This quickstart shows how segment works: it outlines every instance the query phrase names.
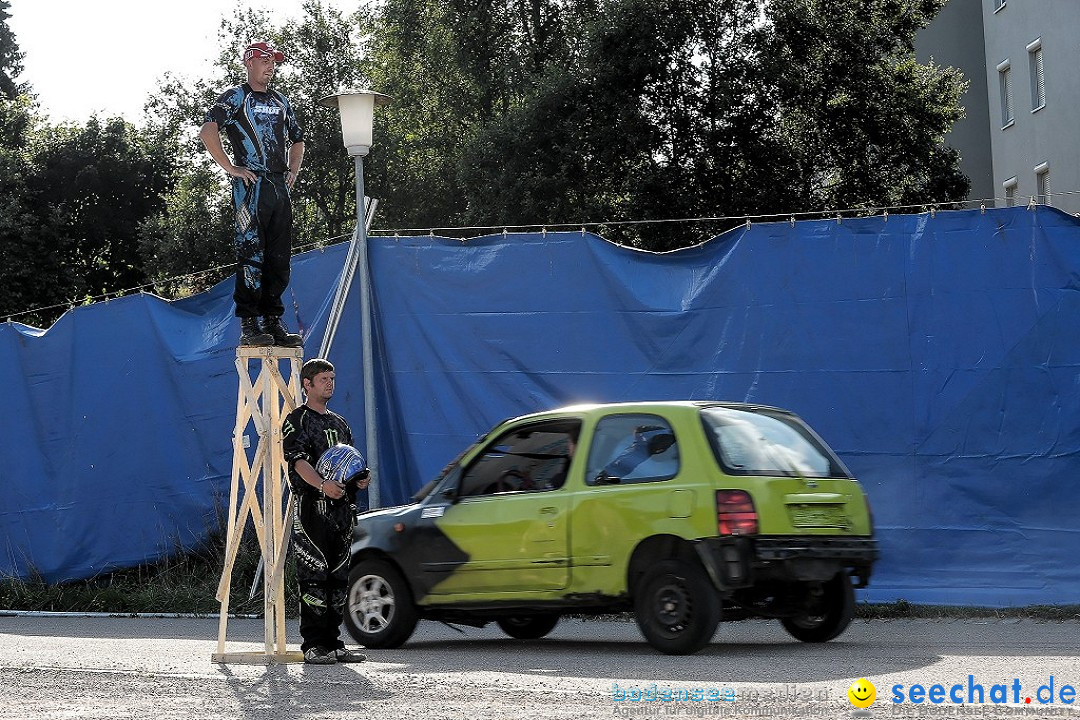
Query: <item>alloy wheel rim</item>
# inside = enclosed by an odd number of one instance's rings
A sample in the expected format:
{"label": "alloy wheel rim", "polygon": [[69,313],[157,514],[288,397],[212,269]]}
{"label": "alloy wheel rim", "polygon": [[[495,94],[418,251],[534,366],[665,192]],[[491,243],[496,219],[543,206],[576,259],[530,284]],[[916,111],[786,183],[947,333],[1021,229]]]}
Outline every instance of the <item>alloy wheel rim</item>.
{"label": "alloy wheel rim", "polygon": [[349,609],[355,623],[364,633],[376,634],[388,627],[394,617],[396,604],[392,588],[383,577],[376,575],[365,575],[351,587]]}

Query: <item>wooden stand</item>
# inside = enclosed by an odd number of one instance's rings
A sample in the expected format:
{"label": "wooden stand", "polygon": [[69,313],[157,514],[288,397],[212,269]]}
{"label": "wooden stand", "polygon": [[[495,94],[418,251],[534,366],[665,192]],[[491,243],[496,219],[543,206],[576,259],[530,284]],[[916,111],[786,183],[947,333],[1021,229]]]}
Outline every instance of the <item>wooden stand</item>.
{"label": "wooden stand", "polygon": [[[237,347],[236,364],[239,380],[236,422],[233,435],[233,461],[225,562],[216,598],[221,602],[217,651],[211,658],[216,663],[266,664],[301,662],[304,656],[298,651],[289,652],[286,647],[284,593],[284,571],[294,501],[287,483],[287,468],[282,451],[281,426],[285,416],[301,402],[300,366],[303,359],[303,348],[259,347]],[[232,570],[249,515],[253,522],[264,563],[264,650],[260,653],[226,653],[225,648]],[[259,442],[250,461],[244,443],[248,428],[253,425]],[[282,361],[289,361],[289,382],[285,381],[280,368]],[[250,365],[251,360],[260,361],[256,378],[252,383]],[[283,510],[283,487],[289,499]],[[239,506],[241,483],[243,488],[242,501]],[[259,491],[261,481],[261,507]]]}

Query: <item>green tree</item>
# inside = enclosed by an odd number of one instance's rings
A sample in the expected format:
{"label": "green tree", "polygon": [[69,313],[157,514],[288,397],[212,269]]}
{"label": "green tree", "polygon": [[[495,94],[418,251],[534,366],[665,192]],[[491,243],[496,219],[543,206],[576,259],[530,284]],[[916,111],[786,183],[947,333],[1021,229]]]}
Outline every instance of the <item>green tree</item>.
{"label": "green tree", "polygon": [[174,188],[164,196],[164,208],[147,217],[139,227],[138,238],[140,253],[150,279],[155,282],[159,292],[168,296],[181,296],[207,289],[231,273],[236,259],[233,251],[234,215],[231,198],[218,173],[206,166],[197,166],[179,178]]}
{"label": "green tree", "polygon": [[[494,168],[499,146],[513,145],[517,149],[503,166],[506,181],[499,183],[497,209],[503,212],[515,207],[529,210],[528,222],[556,222],[579,219],[646,220],[745,210],[740,194],[755,194],[738,169],[755,165],[745,159],[761,147],[761,142],[741,142],[762,111],[747,102],[748,74],[754,69],[744,39],[753,26],[755,3],[747,1],[624,0],[610,3],[578,20],[580,45],[567,54],[574,60],[568,68],[552,64],[547,82],[528,104],[510,115],[495,132],[505,137],[486,146],[491,155],[483,167]],[[654,228],[647,239],[635,231],[617,234],[620,239],[661,249],[693,241],[685,227]],[[523,130],[513,141],[504,136]]]}
{"label": "green tree", "polygon": [[22,91],[16,80],[22,71],[22,60],[23,56],[18,47],[15,37],[8,24],[10,16],[10,0],[0,0],[0,100],[14,100]]}
{"label": "green tree", "polygon": [[[375,42],[373,75],[398,100],[382,118],[391,137],[384,189],[393,200],[387,212],[402,224],[521,224],[658,218],[693,214],[719,200],[730,206],[732,187],[757,199],[761,192],[729,179],[733,168],[758,168],[751,160],[766,144],[739,142],[760,125],[765,110],[745,100],[752,87],[753,53],[747,39],[758,17],[755,0],[597,0],[570,2],[539,0],[497,0],[441,3],[418,0],[393,0],[385,4]],[[681,239],[670,234],[658,242],[665,247]],[[424,197],[422,207],[408,198]]]}
{"label": "green tree", "polygon": [[841,3],[818,0],[773,0],[765,7],[769,26],[762,38],[762,57],[778,119],[777,136],[783,149],[779,162],[795,191],[789,210],[816,210],[830,208],[870,208],[964,199],[970,183],[959,169],[957,152],[942,145],[944,135],[963,114],[958,102],[965,85],[959,70],[916,63],[913,50],[915,34],[931,21],[947,0],[863,0]]}
{"label": "green tree", "polygon": [[382,8],[372,40],[372,87],[392,96],[392,104],[380,109],[375,127],[377,148],[372,154],[367,177],[383,201],[382,212],[390,225],[419,227],[457,224],[463,217],[455,167],[470,139],[475,122],[476,106],[482,102],[468,75],[462,71],[456,58],[464,52],[479,54],[483,44],[473,42],[462,48],[453,29],[450,5],[412,0],[388,0]]}
{"label": "green tree", "polygon": [[73,299],[132,288],[145,282],[146,276],[137,242],[138,228],[145,218],[159,209],[172,181],[167,156],[144,135],[120,118],[102,121],[93,116],[84,126],[68,124],[46,128],[34,134],[28,147],[35,171],[25,180],[32,193],[57,216],[62,236],[53,251],[71,272],[74,282],[65,289],[68,298]]}
{"label": "green tree", "polygon": [[51,320],[56,314],[18,314],[27,309],[61,303],[67,299],[63,289],[71,283],[72,275],[62,256],[55,252],[60,236],[58,215],[30,184],[36,169],[28,150],[30,140],[40,122],[27,86],[16,82],[22,71],[22,55],[8,24],[10,3],[6,0],[0,0],[0,256],[5,260],[0,265],[0,317],[17,315],[20,322],[32,324]]}
{"label": "green tree", "polygon": [[61,243],[61,224],[56,210],[45,201],[40,190],[33,188],[31,182],[36,169],[26,148],[37,121],[33,113],[29,96],[22,94],[12,99],[0,98],[0,258],[0,319],[14,315],[18,321],[28,324],[45,324],[59,315],[59,309],[43,313],[22,314],[25,310],[62,304],[71,299],[66,290],[74,281],[73,269],[68,266],[62,253],[55,252]]}
{"label": "green tree", "polygon": [[[402,226],[524,224],[775,213],[962,199],[967,190],[955,152],[941,146],[942,137],[958,116],[959,75],[954,71],[916,64],[912,50],[913,35],[938,11],[943,0],[865,0],[833,4],[811,0],[607,0],[551,2],[547,0],[387,0],[374,41],[372,77],[398,100],[382,118],[389,136],[382,188],[391,199],[386,213]],[[660,225],[645,236],[637,229],[614,231],[620,239],[657,250],[700,240],[702,229]]]}

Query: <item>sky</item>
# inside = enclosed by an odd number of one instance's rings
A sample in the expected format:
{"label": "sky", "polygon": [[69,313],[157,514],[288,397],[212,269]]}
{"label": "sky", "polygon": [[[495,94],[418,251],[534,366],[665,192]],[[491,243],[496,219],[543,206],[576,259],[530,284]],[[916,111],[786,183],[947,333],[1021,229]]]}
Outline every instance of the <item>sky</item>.
{"label": "sky", "polygon": [[[144,102],[157,88],[159,78],[167,71],[180,76],[197,77],[208,71],[217,52],[217,31],[222,15],[231,16],[236,8],[253,7],[266,8],[277,21],[301,16],[301,0],[237,0],[227,3],[220,0],[16,0],[11,0],[9,25],[24,56],[21,80],[30,83],[44,113],[54,122],[69,120],[82,124],[95,112],[104,117],[120,115],[132,123],[139,121]],[[348,11],[359,5],[358,0],[323,0],[324,4]]]}

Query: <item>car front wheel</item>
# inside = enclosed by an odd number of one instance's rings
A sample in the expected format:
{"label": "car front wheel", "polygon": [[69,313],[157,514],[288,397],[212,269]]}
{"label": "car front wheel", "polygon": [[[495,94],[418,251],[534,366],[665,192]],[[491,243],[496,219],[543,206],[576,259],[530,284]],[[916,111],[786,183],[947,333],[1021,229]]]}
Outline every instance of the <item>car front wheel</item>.
{"label": "car front wheel", "polygon": [[344,620],[350,635],[361,645],[371,648],[397,648],[409,639],[415,628],[418,617],[409,589],[401,575],[394,566],[384,560],[370,559],[359,562],[351,572]]}
{"label": "car front wheel", "polygon": [[854,615],[855,603],[850,577],[846,572],[841,572],[822,585],[822,594],[809,598],[803,611],[794,617],[783,618],[781,622],[786,631],[795,638],[801,641],[811,643],[827,642],[839,636],[849,625]]}
{"label": "car front wheel", "polygon": [[551,632],[559,621],[559,615],[524,615],[501,618],[497,620],[499,627],[510,637],[523,640],[530,640],[542,638]]}
{"label": "car front wheel", "polygon": [[672,559],[657,563],[644,572],[635,586],[634,595],[635,616],[641,632],[651,645],[662,652],[673,655],[689,654],[698,651],[710,641],[721,616],[721,605],[718,595],[700,565],[684,560]]}

